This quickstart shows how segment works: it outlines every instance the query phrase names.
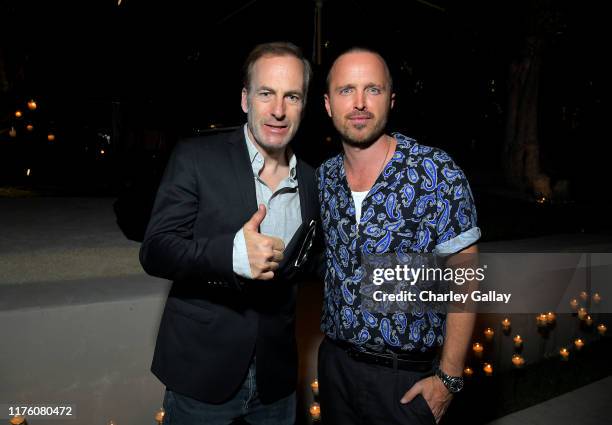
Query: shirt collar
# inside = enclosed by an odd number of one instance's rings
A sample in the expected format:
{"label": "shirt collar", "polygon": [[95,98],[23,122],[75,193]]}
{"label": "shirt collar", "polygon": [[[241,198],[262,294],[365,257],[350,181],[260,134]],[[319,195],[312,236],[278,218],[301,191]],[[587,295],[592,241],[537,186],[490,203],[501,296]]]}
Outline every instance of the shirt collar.
{"label": "shirt collar", "polygon": [[[257,177],[264,165],[264,161],[263,157],[259,151],[255,146],[254,142],[250,139],[248,128],[248,124],[244,124],[244,128],[245,142],[247,146],[249,157],[254,175]],[[295,155],[289,147],[287,152],[291,155],[289,159],[289,177],[292,181],[296,179],[296,173],[297,159]]]}

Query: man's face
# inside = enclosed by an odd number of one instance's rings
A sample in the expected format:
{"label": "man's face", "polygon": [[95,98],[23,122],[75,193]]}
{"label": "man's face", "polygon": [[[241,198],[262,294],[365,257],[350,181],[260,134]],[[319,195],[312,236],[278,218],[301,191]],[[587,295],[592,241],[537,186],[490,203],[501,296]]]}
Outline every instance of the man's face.
{"label": "man's face", "polygon": [[391,92],[390,82],[384,64],[378,55],[368,52],[354,52],[343,55],[337,59],[331,70],[328,92],[325,96],[325,105],[328,115],[332,118],[334,126],[348,144],[355,146],[366,146],[376,141],[384,132],[390,110],[393,106],[394,96]]}
{"label": "man's face", "polygon": [[299,126],[304,105],[304,94],[303,65],[301,60],[291,56],[264,56],[256,61],[252,69],[250,87],[242,89],[242,108],[248,118],[248,128],[256,143],[268,152],[284,149],[294,136]]}

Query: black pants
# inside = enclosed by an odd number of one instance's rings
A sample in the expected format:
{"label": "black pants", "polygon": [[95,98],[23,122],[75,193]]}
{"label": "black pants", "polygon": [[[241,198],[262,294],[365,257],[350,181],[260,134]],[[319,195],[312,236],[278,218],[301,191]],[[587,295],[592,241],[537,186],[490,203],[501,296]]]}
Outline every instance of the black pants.
{"label": "black pants", "polygon": [[401,425],[436,424],[435,419],[426,401],[420,394],[407,404],[401,404],[400,399],[416,382],[427,376],[432,375],[433,371],[415,372],[395,369],[383,366],[373,365],[354,360],[341,348],[335,345],[325,338],[319,347],[318,360],[318,375],[322,425]]}

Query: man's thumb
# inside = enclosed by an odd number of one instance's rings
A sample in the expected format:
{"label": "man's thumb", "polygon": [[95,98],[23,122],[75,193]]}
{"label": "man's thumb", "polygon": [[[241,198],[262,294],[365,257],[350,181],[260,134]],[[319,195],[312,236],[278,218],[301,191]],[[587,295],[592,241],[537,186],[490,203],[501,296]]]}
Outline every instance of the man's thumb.
{"label": "man's thumb", "polygon": [[264,204],[260,204],[257,211],[253,215],[245,224],[244,227],[248,230],[259,232],[259,227],[266,215],[266,208]]}
{"label": "man's thumb", "polygon": [[399,402],[402,404],[406,404],[412,401],[419,391],[413,386],[410,390],[406,392]]}

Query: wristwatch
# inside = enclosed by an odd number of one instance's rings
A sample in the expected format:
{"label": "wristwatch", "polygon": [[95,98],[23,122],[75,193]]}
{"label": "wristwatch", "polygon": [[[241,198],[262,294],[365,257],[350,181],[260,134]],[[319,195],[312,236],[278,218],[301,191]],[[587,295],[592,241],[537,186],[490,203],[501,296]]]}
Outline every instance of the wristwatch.
{"label": "wristwatch", "polygon": [[464,385],[464,381],[462,377],[451,376],[446,374],[438,367],[435,372],[435,374],[442,382],[449,391],[451,393],[457,393],[462,390]]}

